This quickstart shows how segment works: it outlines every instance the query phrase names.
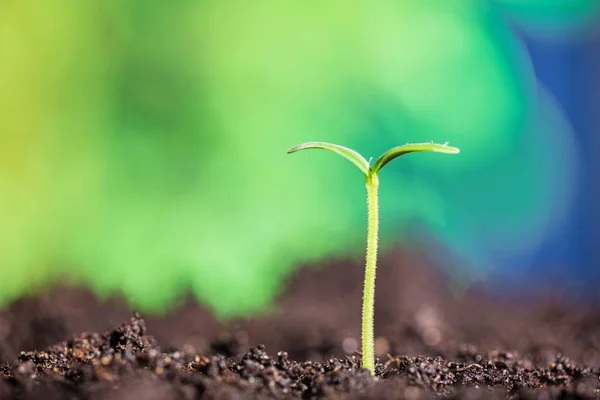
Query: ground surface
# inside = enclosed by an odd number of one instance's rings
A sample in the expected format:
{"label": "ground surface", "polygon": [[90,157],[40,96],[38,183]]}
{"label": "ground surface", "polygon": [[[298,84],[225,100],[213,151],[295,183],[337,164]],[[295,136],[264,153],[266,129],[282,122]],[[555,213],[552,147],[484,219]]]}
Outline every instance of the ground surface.
{"label": "ground surface", "polygon": [[360,263],[333,263],[319,270],[305,270],[296,275],[270,315],[220,324],[192,301],[165,317],[139,316],[119,301],[100,302],[87,291],[63,288],[17,302],[0,315],[0,399],[240,399],[244,398],[421,399],[442,397],[456,399],[600,399],[600,312],[590,307],[567,305],[560,293],[554,292],[544,299],[502,301],[474,292],[456,294],[448,289],[447,280],[414,257],[393,253],[380,262],[376,303],[376,349],[380,361],[375,379],[360,369],[359,320],[362,268]]}

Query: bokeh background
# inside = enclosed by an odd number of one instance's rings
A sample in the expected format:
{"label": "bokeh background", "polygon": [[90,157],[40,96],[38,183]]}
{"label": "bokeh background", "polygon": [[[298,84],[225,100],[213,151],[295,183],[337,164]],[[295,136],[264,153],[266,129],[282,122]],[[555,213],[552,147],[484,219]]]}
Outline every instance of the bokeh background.
{"label": "bokeh background", "polygon": [[119,294],[140,311],[164,312],[177,305],[188,292],[220,318],[251,314],[268,308],[295,269],[317,267],[325,259],[363,258],[366,224],[365,194],[361,174],[350,164],[323,151],[286,155],[287,148],[307,140],[329,141],[354,148],[367,157],[375,157],[392,146],[415,141],[447,142],[461,148],[460,156],[410,155],[386,167],[381,177],[381,239],[384,255],[398,247],[423,250],[435,267],[448,271],[454,286],[462,290],[481,283],[492,292],[513,296],[554,287],[576,297],[593,297],[598,286],[600,206],[599,177],[600,32],[597,1],[431,0],[286,2],[113,0],[100,2],[0,0],[0,304],[4,305],[53,285],[84,285],[101,297]]}

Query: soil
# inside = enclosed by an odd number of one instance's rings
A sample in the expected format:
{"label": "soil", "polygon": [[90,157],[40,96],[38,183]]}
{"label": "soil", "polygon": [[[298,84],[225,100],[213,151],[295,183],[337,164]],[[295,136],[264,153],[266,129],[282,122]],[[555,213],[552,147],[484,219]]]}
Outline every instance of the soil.
{"label": "soil", "polygon": [[376,352],[379,360],[375,378],[360,368],[359,337],[362,267],[360,261],[331,262],[321,268],[304,268],[293,277],[269,314],[222,323],[189,298],[182,307],[166,315],[138,315],[117,298],[102,302],[83,289],[61,287],[23,299],[0,313],[0,399],[286,399],[290,398],[369,399],[600,399],[600,309],[589,304],[570,302],[557,290],[518,299],[495,298],[483,290],[452,291],[444,274],[427,266],[418,253],[396,252],[380,260],[376,298]]}

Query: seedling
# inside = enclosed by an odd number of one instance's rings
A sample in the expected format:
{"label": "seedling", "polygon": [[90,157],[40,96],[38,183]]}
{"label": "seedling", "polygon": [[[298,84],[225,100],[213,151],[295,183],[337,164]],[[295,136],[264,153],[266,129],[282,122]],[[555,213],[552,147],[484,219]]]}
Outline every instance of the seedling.
{"label": "seedling", "polygon": [[311,149],[325,149],[338,154],[350,161],[362,171],[365,177],[367,196],[368,215],[366,261],[363,296],[362,319],[362,346],[363,368],[368,369],[373,376],[375,371],[374,344],[374,303],[379,221],[378,212],[378,190],[379,182],[378,173],[383,167],[396,158],[412,152],[435,152],[449,154],[456,154],[460,152],[459,148],[448,146],[448,144],[420,143],[408,144],[392,148],[380,156],[372,167],[368,161],[359,153],[351,149],[342,146],[324,142],[308,142],[290,148],[287,153],[290,154],[300,150]]}

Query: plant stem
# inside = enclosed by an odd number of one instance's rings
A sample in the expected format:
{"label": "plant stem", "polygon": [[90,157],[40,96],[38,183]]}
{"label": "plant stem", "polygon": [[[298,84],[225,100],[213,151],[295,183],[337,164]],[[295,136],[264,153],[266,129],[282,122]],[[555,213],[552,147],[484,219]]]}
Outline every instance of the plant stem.
{"label": "plant stem", "polygon": [[375,286],[377,255],[378,239],[378,177],[376,173],[369,173],[366,178],[368,215],[367,248],[363,298],[362,321],[362,352],[363,368],[369,370],[372,376],[374,374],[375,361],[374,358],[374,314]]}

